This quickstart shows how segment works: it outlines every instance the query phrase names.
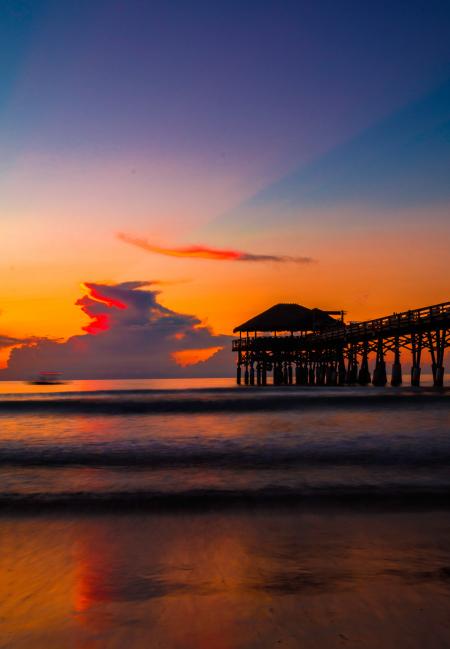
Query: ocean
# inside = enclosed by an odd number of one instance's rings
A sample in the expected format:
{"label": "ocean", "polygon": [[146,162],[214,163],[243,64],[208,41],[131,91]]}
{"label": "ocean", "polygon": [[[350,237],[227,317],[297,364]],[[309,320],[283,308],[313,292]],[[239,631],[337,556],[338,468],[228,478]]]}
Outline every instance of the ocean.
{"label": "ocean", "polygon": [[52,387],[13,383],[3,384],[0,405],[0,502],[21,505],[31,503],[125,503],[231,501],[281,499],[402,497],[447,498],[450,488],[450,443],[449,390],[400,388],[308,388],[292,387],[238,388],[229,380],[168,380],[75,382]]}
{"label": "ocean", "polygon": [[450,590],[450,445],[449,390],[399,388],[237,388],[231,380],[73,382],[51,387],[14,383],[0,383],[0,649],[271,649],[336,649],[353,646],[365,649],[446,649],[450,642],[448,606]]}

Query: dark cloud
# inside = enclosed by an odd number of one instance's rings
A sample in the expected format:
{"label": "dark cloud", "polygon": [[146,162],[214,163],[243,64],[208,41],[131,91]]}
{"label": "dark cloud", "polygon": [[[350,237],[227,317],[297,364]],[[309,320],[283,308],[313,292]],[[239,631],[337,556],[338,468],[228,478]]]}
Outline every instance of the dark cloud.
{"label": "dark cloud", "polygon": [[299,257],[295,256],[261,254],[257,254],[227,249],[221,249],[200,245],[194,245],[183,247],[164,247],[158,246],[142,238],[136,237],[123,233],[118,233],[117,236],[121,241],[135,246],[148,252],[167,256],[197,259],[202,259],[224,261],[268,262],[285,263],[289,262],[302,264],[314,262],[312,258],[303,256]]}
{"label": "dark cloud", "polygon": [[41,338],[35,337],[21,338],[17,338],[4,335],[0,335],[0,349],[8,348],[13,346],[26,345],[34,344],[43,339]]}
{"label": "dark cloud", "polygon": [[[225,376],[233,374],[233,362],[229,349],[230,337],[221,335],[216,335],[195,316],[178,313],[161,305],[158,300],[158,291],[152,288],[153,283],[140,281],[109,285],[90,283],[84,284],[87,294],[76,302],[91,320],[84,328],[86,333],[72,337],[65,342],[37,339],[25,341],[3,338],[12,342],[8,346],[19,344],[24,345],[12,350],[7,368],[0,373],[0,377],[6,379],[23,379],[43,371],[61,371],[66,378],[119,378],[205,376]],[[203,357],[208,354],[204,350],[216,351],[212,358],[192,365],[185,365],[191,349],[193,358]],[[175,361],[177,354],[181,353],[183,367]]]}

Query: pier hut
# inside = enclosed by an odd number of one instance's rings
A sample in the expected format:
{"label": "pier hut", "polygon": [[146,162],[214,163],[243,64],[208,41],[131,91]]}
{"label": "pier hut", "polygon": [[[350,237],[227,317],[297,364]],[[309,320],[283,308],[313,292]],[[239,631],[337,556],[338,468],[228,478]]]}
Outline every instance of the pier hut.
{"label": "pier hut", "polygon": [[[329,311],[309,308],[296,304],[277,304],[235,328],[234,332],[240,336],[232,342],[232,350],[237,353],[237,384],[266,385],[268,381],[268,374],[272,372],[274,385],[351,385],[355,384],[366,385],[372,382],[376,386],[385,386],[388,380],[385,359],[387,353],[393,354],[391,385],[398,386],[402,384],[401,355],[408,351],[411,356],[411,385],[420,386],[422,351],[427,350],[430,356],[434,387],[442,387],[444,383],[444,363],[445,351],[450,345],[450,301],[425,307],[394,314],[367,321],[344,323],[344,311]],[[375,361],[372,375],[369,369],[369,354],[374,356]]]}
{"label": "pier hut", "polygon": [[[235,328],[233,333],[240,333],[234,348],[238,353],[237,372],[237,381],[239,385],[243,381],[247,385],[267,385],[267,373],[273,372],[273,381],[275,385],[305,384],[315,382],[325,382],[325,365],[317,361],[311,353],[306,353],[305,344],[306,337],[318,334],[332,328],[343,326],[344,311],[326,311],[316,308],[311,309],[295,303],[281,303],[273,306]],[[331,316],[341,316],[339,320]]]}

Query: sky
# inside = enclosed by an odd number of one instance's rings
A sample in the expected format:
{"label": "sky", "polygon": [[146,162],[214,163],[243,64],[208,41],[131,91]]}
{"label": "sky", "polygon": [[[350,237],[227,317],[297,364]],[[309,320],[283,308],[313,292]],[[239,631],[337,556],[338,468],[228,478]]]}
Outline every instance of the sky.
{"label": "sky", "polygon": [[[126,372],[146,374],[137,352],[144,346],[152,360],[150,375],[173,375],[185,372],[219,374],[232,360],[228,347],[233,327],[279,301],[327,309],[344,309],[353,321],[450,300],[450,7],[449,2],[245,1],[43,0],[1,0],[0,5],[0,364],[4,378],[44,369],[69,367],[85,347],[80,374],[95,370],[95,359],[105,359],[104,374],[112,377],[118,369],[107,361],[109,345],[123,347]],[[179,330],[163,329],[171,318],[177,319]],[[120,293],[124,308],[108,302]]]}

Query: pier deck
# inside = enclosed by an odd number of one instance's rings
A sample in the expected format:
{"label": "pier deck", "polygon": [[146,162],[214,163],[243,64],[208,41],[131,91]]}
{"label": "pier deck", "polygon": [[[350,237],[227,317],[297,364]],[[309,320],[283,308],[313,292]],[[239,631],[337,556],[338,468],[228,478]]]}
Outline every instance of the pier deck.
{"label": "pier deck", "polygon": [[[252,385],[266,385],[268,372],[273,372],[273,384],[323,385],[358,384],[366,385],[371,382],[379,386],[387,384],[385,356],[390,351],[393,355],[391,385],[398,385],[402,383],[401,355],[408,351],[411,356],[411,385],[420,385],[422,350],[430,352],[434,386],[442,386],[444,378],[444,359],[445,349],[450,346],[450,301],[366,321],[345,323],[331,318],[330,314],[341,313],[306,309],[297,305],[277,305],[235,329],[241,336],[233,341],[231,349],[238,354],[237,367],[237,381]],[[372,376],[369,370],[369,358],[370,354],[375,354],[375,365]],[[294,311],[294,307],[305,311]],[[273,327],[271,335],[266,334]]]}

